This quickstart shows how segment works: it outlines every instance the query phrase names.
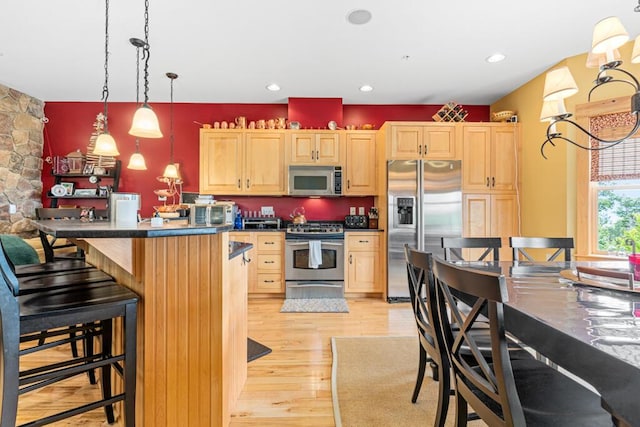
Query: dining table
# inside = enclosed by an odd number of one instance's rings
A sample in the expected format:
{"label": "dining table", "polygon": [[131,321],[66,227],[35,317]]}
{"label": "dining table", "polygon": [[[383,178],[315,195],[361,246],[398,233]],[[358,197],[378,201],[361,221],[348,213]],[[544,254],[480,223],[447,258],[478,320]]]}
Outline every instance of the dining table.
{"label": "dining table", "polygon": [[521,262],[513,261],[491,262],[452,262],[469,268],[503,274],[506,278],[508,297],[504,307],[505,326],[508,333],[563,370],[587,383],[600,394],[602,406],[611,413],[618,426],[640,426],[640,405],[637,398],[640,388],[640,281],[631,287],[616,279],[582,275],[578,277],[577,270],[580,266],[599,270],[621,272],[629,271],[629,263],[625,261]]}

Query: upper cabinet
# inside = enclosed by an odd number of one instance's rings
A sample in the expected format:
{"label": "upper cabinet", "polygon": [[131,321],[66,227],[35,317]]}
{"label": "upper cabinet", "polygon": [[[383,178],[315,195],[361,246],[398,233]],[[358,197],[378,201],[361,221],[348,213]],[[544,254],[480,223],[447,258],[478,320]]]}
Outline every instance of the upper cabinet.
{"label": "upper cabinet", "polygon": [[351,132],[347,131],[345,135],[346,156],[345,171],[346,179],[343,178],[343,193],[346,195],[372,195],[376,194],[376,185],[377,181],[376,172],[376,132],[371,132],[361,131]]}
{"label": "upper cabinet", "polygon": [[408,122],[404,123],[396,122],[389,122],[385,124],[386,132],[387,159],[453,159],[460,158],[457,148],[457,132],[458,126],[451,123],[432,123]]}
{"label": "upper cabinet", "polygon": [[244,194],[281,195],[285,193],[284,159],[285,147],[285,134],[281,132],[232,130],[200,129],[200,173],[199,192],[205,194],[240,195]]}
{"label": "upper cabinet", "polygon": [[462,125],[463,163],[463,190],[478,192],[511,192],[516,190],[517,185],[518,149],[519,125],[515,123],[488,123],[476,124],[466,123]]}
{"label": "upper cabinet", "polygon": [[323,164],[324,165],[340,165],[342,160],[341,149],[341,133],[333,131],[321,131],[317,132],[311,131],[301,131],[290,134],[289,146],[290,164],[307,165]]}

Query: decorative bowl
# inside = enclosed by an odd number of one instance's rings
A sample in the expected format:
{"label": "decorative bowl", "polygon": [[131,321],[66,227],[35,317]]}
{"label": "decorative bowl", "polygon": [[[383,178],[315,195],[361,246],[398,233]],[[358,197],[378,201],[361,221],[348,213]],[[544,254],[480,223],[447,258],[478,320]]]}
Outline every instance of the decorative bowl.
{"label": "decorative bowl", "polygon": [[515,111],[505,110],[501,111],[492,113],[492,121],[497,122],[501,122],[509,120],[511,117],[515,115]]}

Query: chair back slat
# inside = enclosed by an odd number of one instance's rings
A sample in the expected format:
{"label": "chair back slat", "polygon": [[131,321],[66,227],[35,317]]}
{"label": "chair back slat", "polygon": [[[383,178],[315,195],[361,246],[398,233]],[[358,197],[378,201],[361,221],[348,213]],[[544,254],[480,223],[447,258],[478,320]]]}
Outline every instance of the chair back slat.
{"label": "chair back slat", "polygon": [[15,267],[9,257],[3,244],[0,238],[0,276],[8,287],[14,297],[19,295],[20,290],[19,283],[15,273]]}
{"label": "chair back slat", "polygon": [[[438,296],[438,303],[447,309],[439,309],[444,339],[455,378],[456,392],[473,407],[478,416],[490,425],[526,425],[523,411],[519,400],[509,356],[508,342],[505,333],[503,304],[508,298],[505,278],[500,274],[469,269],[454,265],[446,261],[435,258],[433,268],[434,279]],[[480,318],[488,318],[491,338],[491,352],[481,351],[477,339],[478,335],[472,333],[472,329],[479,323]],[[460,307],[459,298],[472,307],[471,311],[463,312]]]}
{"label": "chair back slat", "polygon": [[[441,237],[441,246],[444,250],[444,255],[446,260],[477,261],[491,260],[495,261],[499,261],[499,250],[502,245],[501,237],[469,237],[465,238],[449,237]],[[463,257],[461,249],[485,249],[483,253],[474,259],[466,259]]]}
{"label": "chair back slat", "polygon": [[571,261],[571,251],[574,247],[574,240],[570,237],[528,237],[514,236],[509,238],[510,246],[512,248],[514,261],[524,260],[532,262],[536,262],[536,258],[529,253],[526,249],[556,249],[554,253],[550,255],[547,259],[542,259],[537,261],[554,261],[562,254],[564,261]]}

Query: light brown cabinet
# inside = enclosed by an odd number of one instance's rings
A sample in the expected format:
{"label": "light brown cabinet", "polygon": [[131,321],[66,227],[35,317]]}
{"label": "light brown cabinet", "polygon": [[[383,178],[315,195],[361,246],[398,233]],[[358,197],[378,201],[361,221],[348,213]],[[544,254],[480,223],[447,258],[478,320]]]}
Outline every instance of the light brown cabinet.
{"label": "light brown cabinet", "polygon": [[271,232],[262,232],[234,231],[230,233],[230,240],[251,243],[255,246],[250,252],[248,256],[251,260],[248,271],[249,281],[248,292],[251,294],[284,294],[284,273],[283,269],[284,265],[283,253],[284,249],[284,233],[275,231]]}
{"label": "light brown cabinet", "polygon": [[204,129],[200,132],[200,169],[199,192],[209,194],[240,195],[252,194],[259,195],[281,195],[285,193],[284,153],[285,141],[285,136],[283,132],[278,132]]}
{"label": "light brown cabinet", "polygon": [[375,132],[367,132],[359,131],[357,132],[347,132],[345,136],[346,157],[345,176],[343,179],[343,193],[346,195],[372,195],[376,194],[377,185],[376,164],[376,136]]}
{"label": "light brown cabinet", "polygon": [[289,164],[310,165],[320,164],[327,165],[340,165],[342,160],[341,149],[341,134],[333,131],[317,132],[310,132],[305,131],[292,133],[291,132],[289,144]]}
{"label": "light brown cabinet", "polygon": [[457,145],[457,131],[458,127],[454,124],[448,123],[433,123],[419,124],[415,122],[398,123],[392,124],[387,123],[387,159],[399,160],[422,159],[455,159],[460,157],[456,149]]}
{"label": "light brown cabinet", "polygon": [[517,184],[518,144],[519,126],[514,123],[500,123],[468,124],[464,123],[462,127],[463,163],[463,191],[511,192],[516,190]]}
{"label": "light brown cabinet", "polygon": [[463,194],[463,232],[466,237],[502,237],[502,247],[500,250],[500,260],[508,260],[512,259],[512,255],[508,239],[511,236],[518,235],[519,223],[518,219],[519,215],[516,194],[493,194],[481,193],[477,194]]}
{"label": "light brown cabinet", "polygon": [[361,232],[346,232],[345,237],[345,293],[382,293],[382,280],[380,280],[380,251],[379,236],[377,233]]}

